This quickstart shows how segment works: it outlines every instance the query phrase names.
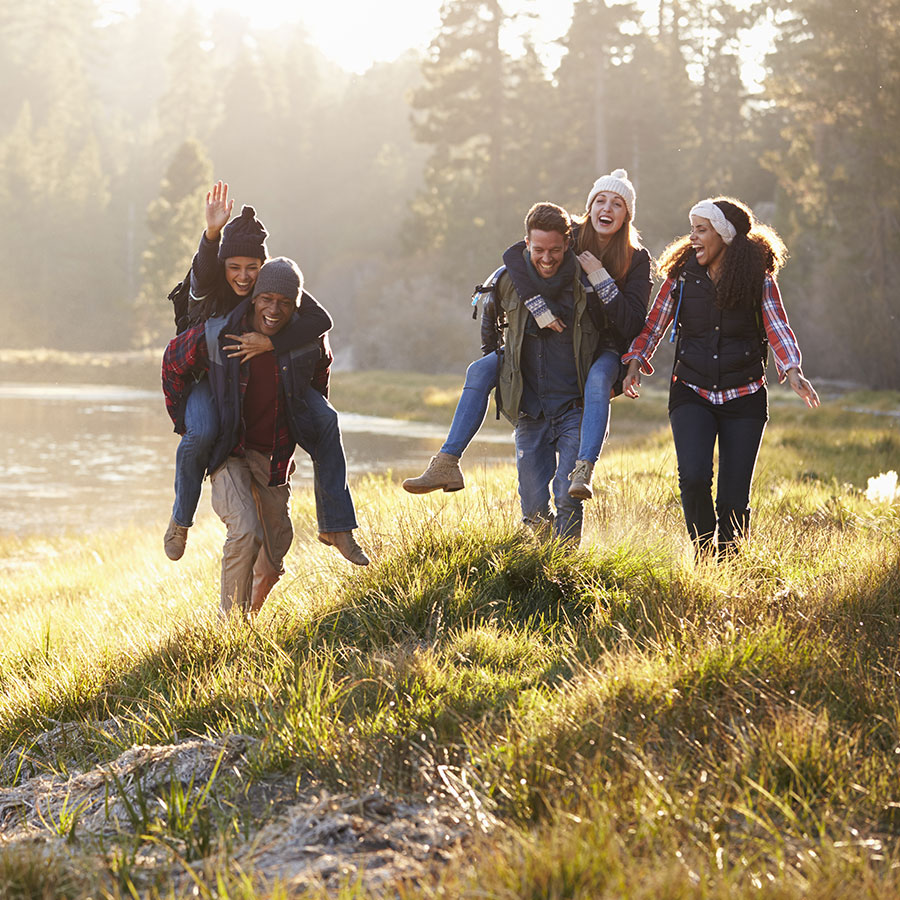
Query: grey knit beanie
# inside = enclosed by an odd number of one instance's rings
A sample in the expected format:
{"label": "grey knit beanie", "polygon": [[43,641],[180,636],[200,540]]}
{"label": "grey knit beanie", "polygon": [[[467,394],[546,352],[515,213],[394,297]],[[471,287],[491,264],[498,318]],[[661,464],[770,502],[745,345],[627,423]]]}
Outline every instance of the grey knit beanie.
{"label": "grey knit beanie", "polygon": [[301,271],[294,261],[286,257],[277,257],[266,262],[261,268],[253,290],[253,297],[263,293],[277,293],[291,299],[299,306],[299,299],[303,284],[303,276]]}
{"label": "grey knit beanie", "polygon": [[263,224],[257,217],[253,207],[245,205],[242,209],[240,216],[233,219],[223,228],[222,239],[218,253],[218,260],[223,261],[231,257],[248,257],[259,258],[264,263],[268,256],[266,244],[267,230]]}

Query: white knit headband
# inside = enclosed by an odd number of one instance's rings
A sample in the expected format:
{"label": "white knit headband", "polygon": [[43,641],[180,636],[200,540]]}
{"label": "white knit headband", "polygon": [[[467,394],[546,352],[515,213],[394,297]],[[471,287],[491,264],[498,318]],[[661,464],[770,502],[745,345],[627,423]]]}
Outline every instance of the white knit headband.
{"label": "white knit headband", "polygon": [[709,198],[696,204],[690,211],[689,217],[697,216],[708,219],[716,231],[722,238],[726,245],[730,244],[736,236],[736,230],[734,226],[725,216],[721,209]]}

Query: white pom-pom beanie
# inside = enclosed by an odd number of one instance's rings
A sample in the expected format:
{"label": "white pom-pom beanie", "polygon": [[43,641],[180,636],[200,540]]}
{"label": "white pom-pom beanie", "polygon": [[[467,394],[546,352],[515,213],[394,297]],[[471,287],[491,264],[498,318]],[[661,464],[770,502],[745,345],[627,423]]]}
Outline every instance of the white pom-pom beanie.
{"label": "white pom-pom beanie", "polygon": [[585,209],[589,212],[592,202],[597,194],[604,191],[611,191],[620,195],[625,202],[632,221],[634,220],[635,214],[636,193],[634,187],[628,177],[626,170],[620,168],[607,175],[601,177],[596,180],[588,196]]}

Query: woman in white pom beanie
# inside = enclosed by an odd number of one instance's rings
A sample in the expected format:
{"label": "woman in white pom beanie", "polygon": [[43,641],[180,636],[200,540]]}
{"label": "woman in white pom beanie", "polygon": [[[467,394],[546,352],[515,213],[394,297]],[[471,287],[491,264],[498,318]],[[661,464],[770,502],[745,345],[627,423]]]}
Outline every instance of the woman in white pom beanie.
{"label": "woman in white pom beanie", "polygon": [[[626,396],[637,397],[641,371],[652,374],[650,360],[669,323],[674,321],[671,341],[678,337],[669,398],[669,415],[676,451],[684,519],[697,555],[732,554],[749,532],[750,513],[749,498],[754,468],[768,416],[765,370],[769,346],[773,349],[779,380],[784,381],[811,407],[819,406],[818,396],[801,371],[801,355],[781,301],[775,275],[786,258],[786,248],[775,231],[757,221],[750,208],[735,198],[720,197],[701,201],[690,210],[691,233],[676,240],[664,252],[657,266],[665,277],[643,329],[623,358],[629,365],[623,388]],[[712,497],[713,454],[718,441],[719,468],[715,506]]]}
{"label": "woman in white pom beanie", "polygon": [[[580,500],[592,498],[592,472],[608,433],[610,400],[614,385],[620,384],[625,371],[619,359],[643,324],[651,291],[650,257],[633,225],[636,199],[635,189],[623,168],[597,179],[589,192],[584,215],[575,218],[573,247],[588,294],[588,309],[601,336],[598,350],[586,380],[580,445],[576,465],[570,476],[569,496]],[[483,357],[468,366],[464,388],[445,443],[421,476],[404,480],[403,488],[412,493],[425,493],[435,490],[454,491],[465,487],[459,459],[485,419],[491,389],[497,386],[499,345],[486,340],[483,326]],[[504,264],[483,286],[486,297],[505,270],[509,274],[517,293],[539,328],[562,332],[565,327],[539,292],[540,287],[527,272],[525,241],[517,242],[503,253]]]}

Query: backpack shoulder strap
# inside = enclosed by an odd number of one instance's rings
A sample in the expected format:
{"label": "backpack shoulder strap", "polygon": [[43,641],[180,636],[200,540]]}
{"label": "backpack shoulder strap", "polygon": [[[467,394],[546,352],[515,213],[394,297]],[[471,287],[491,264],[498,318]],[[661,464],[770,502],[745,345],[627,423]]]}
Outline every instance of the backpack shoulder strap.
{"label": "backpack shoulder strap", "polygon": [[184,279],[177,284],[167,295],[167,299],[172,302],[176,329],[176,335],[181,333],[187,329],[190,325],[188,312],[189,308],[190,282],[191,270],[189,269]]}
{"label": "backpack shoulder strap", "polygon": [[506,270],[506,265],[501,265],[486,279],[484,283],[476,285],[472,295],[473,319],[477,318],[477,311],[478,303],[484,301],[490,293],[494,292],[501,276]]}
{"label": "backpack shoulder strap", "polygon": [[678,276],[679,290],[677,303],[673,319],[669,340],[670,343],[674,343],[676,339],[676,334],[678,330],[680,312],[683,296],[685,279],[683,270]]}

